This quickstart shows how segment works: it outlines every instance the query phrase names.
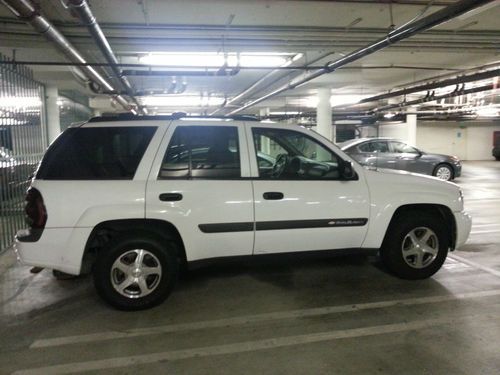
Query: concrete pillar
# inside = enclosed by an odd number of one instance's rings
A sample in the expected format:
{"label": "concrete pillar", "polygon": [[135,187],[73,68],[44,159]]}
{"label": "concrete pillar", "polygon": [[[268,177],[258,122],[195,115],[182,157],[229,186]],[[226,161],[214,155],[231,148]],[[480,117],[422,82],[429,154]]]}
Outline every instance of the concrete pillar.
{"label": "concrete pillar", "polygon": [[60,122],[60,114],[58,102],[58,91],[57,87],[51,86],[47,86],[45,91],[46,95],[46,106],[47,126],[48,138],[49,144],[61,133]]}
{"label": "concrete pillar", "polygon": [[416,113],[414,113],[415,109],[410,109],[410,113],[407,113],[406,117],[407,137],[407,142],[411,145],[416,146],[417,124],[417,117]]}
{"label": "concrete pillar", "polygon": [[332,110],[330,102],[331,94],[331,90],[328,88],[319,88],[318,91],[317,118],[317,126],[316,131],[320,134],[329,139],[335,142],[335,136],[332,137]]}

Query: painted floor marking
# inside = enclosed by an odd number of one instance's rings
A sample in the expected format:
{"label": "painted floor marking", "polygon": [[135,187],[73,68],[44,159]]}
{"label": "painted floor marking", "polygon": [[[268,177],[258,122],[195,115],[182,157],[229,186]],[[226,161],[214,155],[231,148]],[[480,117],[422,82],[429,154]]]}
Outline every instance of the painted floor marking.
{"label": "painted floor marking", "polygon": [[482,291],[436,296],[431,296],[366,303],[335,306],[330,306],[307,309],[275,312],[205,321],[174,324],[147,328],[143,328],[121,331],[112,331],[89,334],[41,339],[34,341],[30,348],[39,348],[101,341],[117,339],[123,339],[141,336],[162,334],[175,332],[242,325],[250,323],[277,320],[318,316],[338,313],[359,311],[363,310],[384,308],[396,306],[408,306],[432,303],[437,303],[462,299],[487,297],[500,295],[500,289]]}
{"label": "painted floor marking", "polygon": [[477,322],[484,319],[491,321],[500,318],[497,314],[488,314],[484,313],[461,317],[447,317],[367,327],[342,330],[338,330],[307,334],[273,338],[251,341],[204,347],[147,354],[71,363],[15,371],[12,375],[40,375],[71,374],[89,371],[95,371],[120,368],[193,358],[240,353],[315,343],[340,339],[354,338],[424,329],[439,325],[452,324],[456,325],[467,320]]}
{"label": "painted floor marking", "polygon": [[500,233],[500,229],[498,230],[488,230],[472,231],[469,233],[472,235],[478,234],[495,233]]}
{"label": "painted floor marking", "polygon": [[500,271],[494,269],[480,264],[457,255],[448,255],[449,258],[453,259],[471,266],[475,268],[491,274],[497,277],[500,277]]}

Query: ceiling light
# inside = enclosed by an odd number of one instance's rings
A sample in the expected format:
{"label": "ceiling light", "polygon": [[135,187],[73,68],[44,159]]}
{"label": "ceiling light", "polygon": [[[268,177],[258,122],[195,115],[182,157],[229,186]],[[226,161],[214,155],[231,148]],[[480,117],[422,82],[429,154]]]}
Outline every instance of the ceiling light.
{"label": "ceiling light", "polygon": [[396,114],[394,113],[386,113],[385,115],[384,113],[384,118],[389,119],[393,118]]}
{"label": "ceiling light", "polygon": [[34,107],[40,107],[42,104],[41,99],[37,97],[14,97],[10,96],[12,97],[5,97],[1,98],[0,105],[0,107],[6,108],[11,107],[17,108]]}
{"label": "ceiling light", "polygon": [[[357,103],[366,96],[358,95],[344,94],[346,95],[332,95],[330,98],[330,103],[332,107],[342,106],[344,105]],[[312,97],[306,98],[305,105],[308,107],[316,108],[319,101],[317,95]]]}
{"label": "ceiling light", "polygon": [[499,116],[499,110],[500,109],[491,106],[479,108],[476,110],[476,114],[480,117],[495,117]]}
{"label": "ceiling light", "polygon": [[187,67],[208,67],[219,68],[226,64],[230,67],[278,67],[283,65],[297,56],[296,54],[284,53],[249,53],[245,52],[239,53],[234,52],[226,53],[202,52],[168,52],[164,53],[150,53],[138,59],[142,64],[153,65]]}
{"label": "ceiling light", "polygon": [[142,105],[156,107],[192,107],[213,106],[217,106],[222,105],[225,99],[221,97],[191,96],[145,96],[139,99]]}
{"label": "ceiling light", "polygon": [[273,111],[268,113],[270,114],[268,115],[298,115],[302,114],[302,112],[296,111]]}

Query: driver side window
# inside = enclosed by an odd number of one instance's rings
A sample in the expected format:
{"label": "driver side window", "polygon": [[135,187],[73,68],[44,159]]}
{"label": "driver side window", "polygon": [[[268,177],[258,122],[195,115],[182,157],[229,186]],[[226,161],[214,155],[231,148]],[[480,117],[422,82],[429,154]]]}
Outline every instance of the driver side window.
{"label": "driver side window", "polygon": [[330,180],[339,178],[339,167],[338,157],[328,149],[312,138],[302,133],[284,129],[252,128],[255,149],[258,162],[259,173],[259,177],[263,179],[298,180],[317,180],[326,179]]}

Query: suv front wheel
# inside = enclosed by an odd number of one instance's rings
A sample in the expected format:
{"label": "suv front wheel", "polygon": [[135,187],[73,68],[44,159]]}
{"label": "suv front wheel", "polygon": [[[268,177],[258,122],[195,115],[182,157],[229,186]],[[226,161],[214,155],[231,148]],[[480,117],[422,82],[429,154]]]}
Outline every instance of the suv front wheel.
{"label": "suv front wheel", "polygon": [[109,247],[98,255],[93,272],[94,284],[99,295],[112,306],[124,310],[137,310],[146,309],[158,305],[166,299],[172,290],[177,279],[179,269],[176,254],[175,242],[166,242],[161,239],[146,235],[129,236],[119,238],[111,243]]}
{"label": "suv front wheel", "polygon": [[383,263],[390,271],[399,277],[405,279],[424,279],[429,277],[436,273],[441,267],[445,260],[448,252],[449,243],[446,226],[442,221],[434,215],[425,212],[411,211],[396,216],[390,226],[382,247],[380,252]]}

